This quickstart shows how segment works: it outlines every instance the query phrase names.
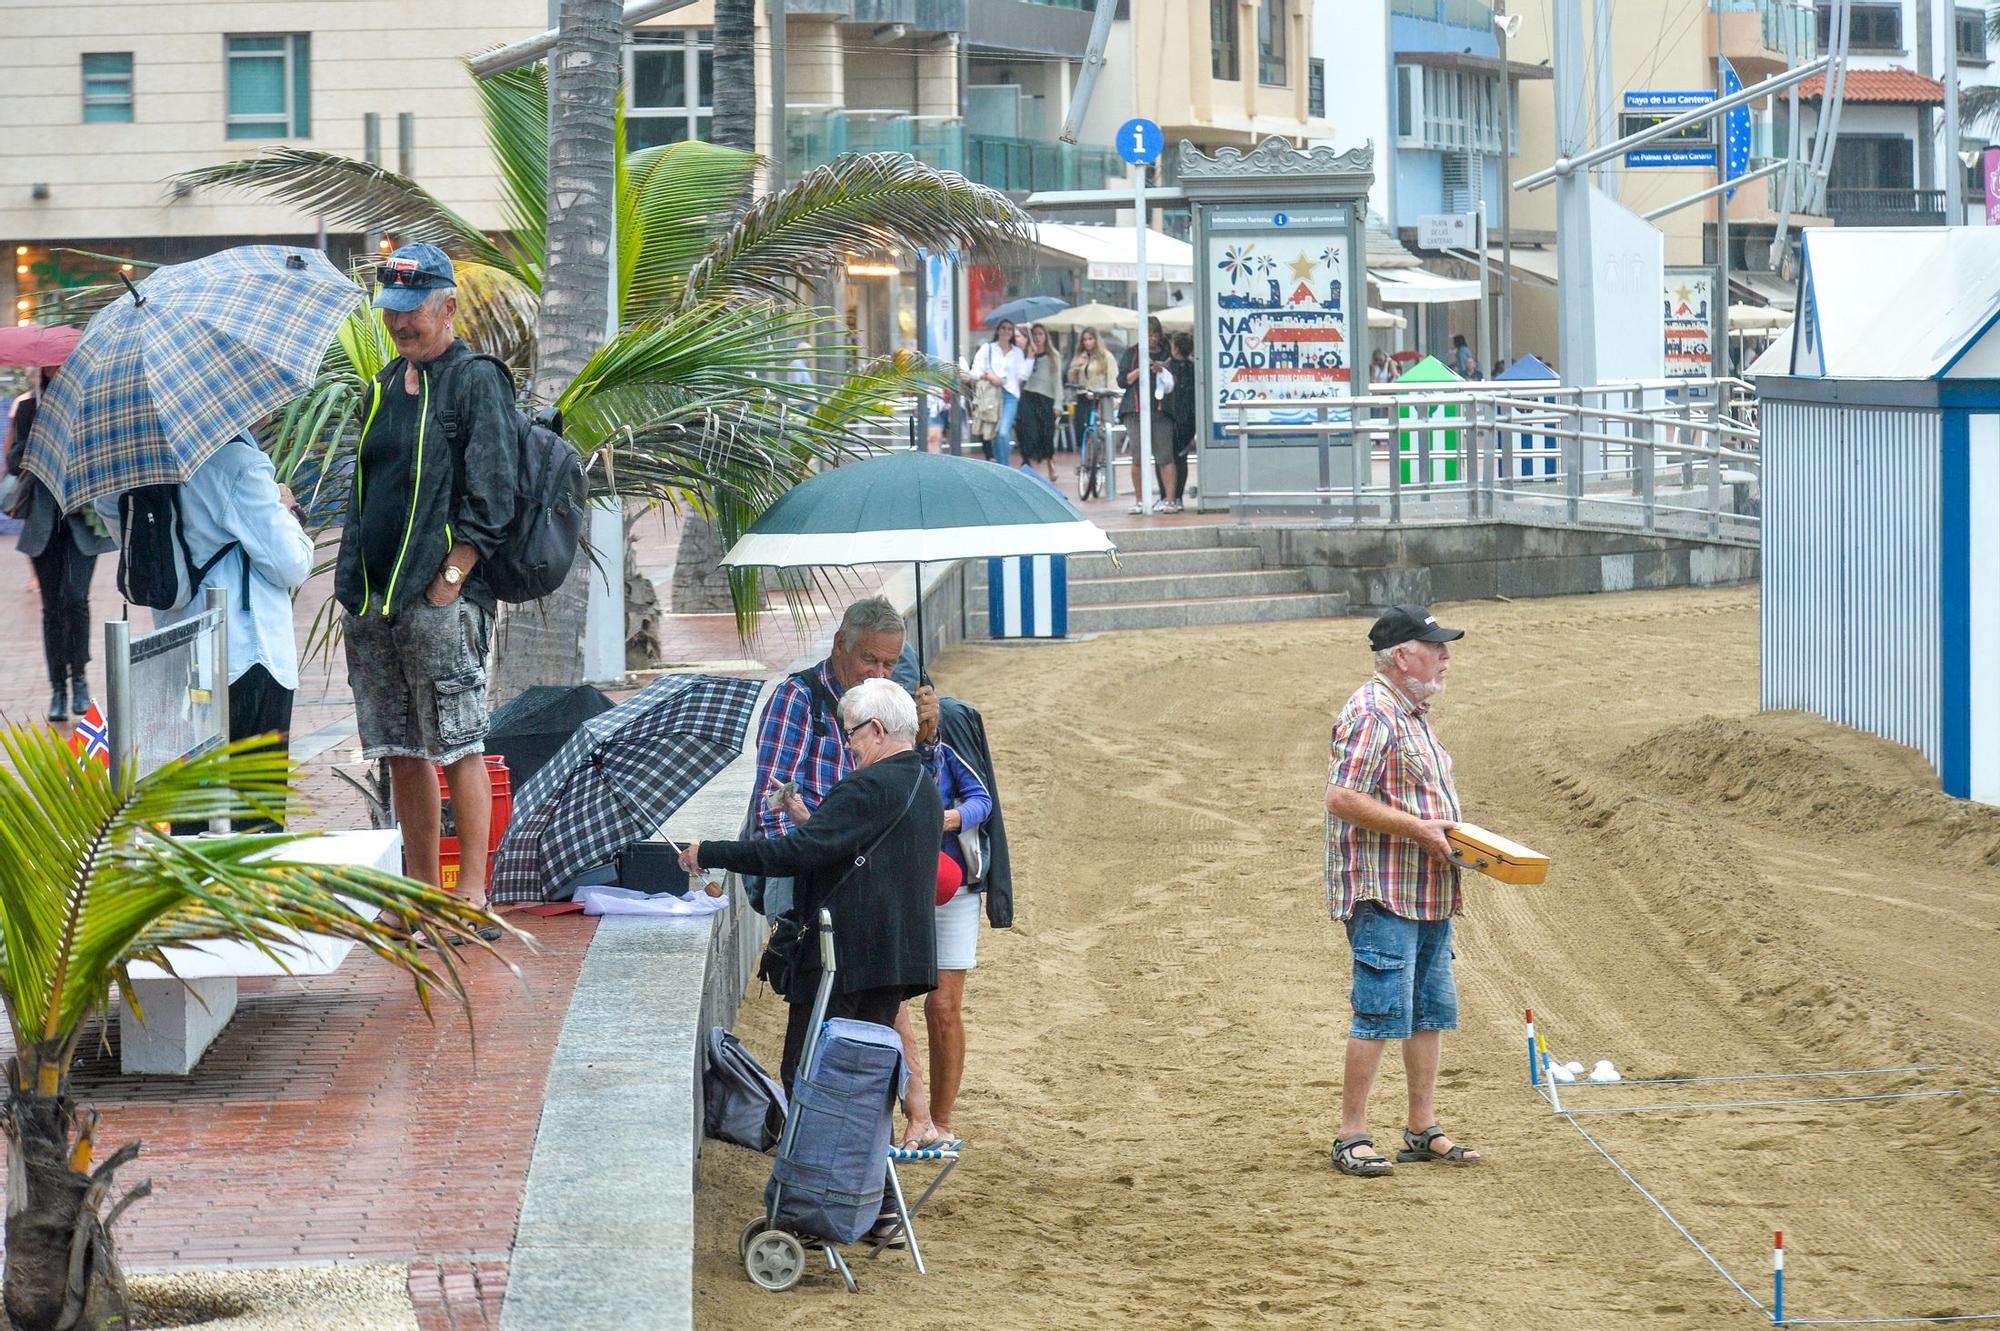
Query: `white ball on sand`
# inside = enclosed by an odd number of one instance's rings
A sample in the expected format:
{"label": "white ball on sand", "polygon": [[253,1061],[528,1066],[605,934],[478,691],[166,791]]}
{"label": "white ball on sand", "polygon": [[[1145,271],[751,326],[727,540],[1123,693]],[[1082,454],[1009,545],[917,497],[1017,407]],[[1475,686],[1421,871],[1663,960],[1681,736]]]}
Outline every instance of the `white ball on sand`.
{"label": "white ball on sand", "polygon": [[1551,1063],[1549,1067],[1550,1076],[1557,1083],[1573,1083],[1576,1079],[1576,1072],[1572,1070],[1573,1066],[1580,1069],[1580,1065],[1556,1063]]}
{"label": "white ball on sand", "polygon": [[1589,1081],[1600,1083],[1616,1082],[1621,1080],[1620,1074],[1610,1060],[1600,1060],[1591,1069],[1589,1075]]}
{"label": "white ball on sand", "polygon": [[1581,1076],[1585,1071],[1585,1064],[1579,1061],[1572,1061],[1563,1065],[1572,1076]]}

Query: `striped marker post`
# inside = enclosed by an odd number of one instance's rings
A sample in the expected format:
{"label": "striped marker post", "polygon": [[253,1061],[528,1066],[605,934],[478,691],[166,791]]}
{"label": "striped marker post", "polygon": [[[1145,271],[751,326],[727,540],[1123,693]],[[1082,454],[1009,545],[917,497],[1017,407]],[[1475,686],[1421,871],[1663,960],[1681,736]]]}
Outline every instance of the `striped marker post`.
{"label": "striped marker post", "polygon": [[1781,1326],[1784,1322],[1784,1253],[1783,1234],[1781,1230],[1774,1233],[1773,1265],[1774,1285],[1774,1298],[1772,1312],[1774,1324]]}
{"label": "striped marker post", "polygon": [[1535,1040],[1539,1049],[1542,1070],[1547,1079],[1548,1090],[1554,1113],[1560,1114],[1563,1112],[1556,1080],[1549,1071],[1550,1060],[1545,1041],[1538,1035]]}
{"label": "striped marker post", "polygon": [[1525,1023],[1527,1043],[1528,1067],[1531,1087],[1539,1085],[1539,1073],[1537,1055],[1537,1044],[1534,1020],[1532,1009],[1526,1009],[1525,1014]]}

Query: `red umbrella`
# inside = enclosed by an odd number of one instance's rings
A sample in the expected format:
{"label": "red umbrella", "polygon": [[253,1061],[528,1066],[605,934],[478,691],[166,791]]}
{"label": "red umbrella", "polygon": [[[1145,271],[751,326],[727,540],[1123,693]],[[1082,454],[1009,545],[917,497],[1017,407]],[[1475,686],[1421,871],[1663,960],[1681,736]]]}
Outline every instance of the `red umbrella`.
{"label": "red umbrella", "polygon": [[0,365],[27,367],[51,367],[60,365],[74,348],[82,336],[82,329],[67,326],[26,324],[0,328]]}

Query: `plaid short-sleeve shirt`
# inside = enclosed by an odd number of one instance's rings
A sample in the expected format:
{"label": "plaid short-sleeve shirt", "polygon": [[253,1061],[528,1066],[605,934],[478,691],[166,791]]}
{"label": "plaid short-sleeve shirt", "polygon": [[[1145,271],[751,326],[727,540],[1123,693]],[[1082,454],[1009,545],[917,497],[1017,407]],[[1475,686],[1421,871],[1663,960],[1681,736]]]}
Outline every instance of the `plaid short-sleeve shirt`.
{"label": "plaid short-sleeve shirt", "polygon": [[[1423,820],[1457,820],[1460,816],[1451,759],[1428,724],[1428,704],[1411,702],[1382,675],[1375,675],[1351,696],[1332,730],[1328,783],[1361,792]],[[1346,920],[1362,902],[1374,901],[1398,916],[1421,921],[1453,917],[1460,908],[1460,869],[1430,858],[1416,842],[1349,824],[1327,815],[1325,833],[1325,885],[1329,910],[1335,919]]]}

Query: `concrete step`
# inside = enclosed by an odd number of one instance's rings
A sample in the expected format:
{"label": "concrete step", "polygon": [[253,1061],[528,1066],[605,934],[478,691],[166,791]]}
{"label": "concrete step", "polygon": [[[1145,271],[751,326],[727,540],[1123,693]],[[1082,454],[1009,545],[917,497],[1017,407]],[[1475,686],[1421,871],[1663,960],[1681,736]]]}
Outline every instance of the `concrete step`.
{"label": "concrete step", "polygon": [[1303,569],[1263,569],[1251,571],[1136,576],[1129,574],[1099,578],[1071,579],[1068,586],[1068,602],[1071,607],[1109,604],[1285,594],[1311,590],[1310,579]]}
{"label": "concrete step", "polygon": [[[1116,576],[1154,576],[1257,571],[1264,567],[1260,552],[1252,547],[1222,547],[1171,549],[1152,551],[1119,552],[1116,568],[1107,555],[1071,556],[1066,568],[1071,581]],[[986,585],[987,563],[975,560],[968,570],[971,588],[983,592]]]}
{"label": "concrete step", "polygon": [[1239,534],[1231,523],[1216,523],[1200,525],[1153,525],[1123,528],[1107,528],[1107,533],[1120,551],[1159,551],[1227,546],[1249,541],[1254,538]]}
{"label": "concrete step", "polygon": [[[1338,594],[1299,592],[1249,597],[1223,597],[1070,607],[1067,627],[1072,634],[1141,629],[1281,621],[1344,616],[1348,611],[1348,599]],[[972,615],[970,628],[973,637],[987,636],[985,611],[979,610]]]}

